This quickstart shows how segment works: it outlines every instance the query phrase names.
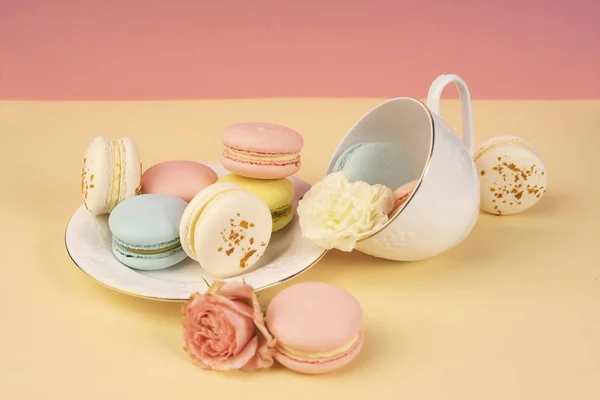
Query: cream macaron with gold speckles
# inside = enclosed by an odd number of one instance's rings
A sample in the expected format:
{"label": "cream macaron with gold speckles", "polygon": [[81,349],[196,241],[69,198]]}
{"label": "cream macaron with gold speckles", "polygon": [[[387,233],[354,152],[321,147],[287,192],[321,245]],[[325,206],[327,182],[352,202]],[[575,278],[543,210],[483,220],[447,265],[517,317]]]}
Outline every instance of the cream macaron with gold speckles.
{"label": "cream macaron with gold speckles", "polygon": [[489,213],[499,215],[510,215],[520,213],[534,206],[543,196],[547,188],[547,170],[539,152],[533,144],[525,139],[515,136],[498,136],[484,142],[475,153],[474,160],[479,173],[481,192],[481,209]]}
{"label": "cream macaron with gold speckles", "polygon": [[267,205],[257,196],[248,192],[239,185],[228,182],[218,182],[200,191],[189,203],[182,216],[180,224],[180,240],[184,251],[191,258],[200,263],[201,267],[214,278],[228,278],[246,273],[259,261],[264,254],[270,241],[272,232],[272,222],[271,213]]}
{"label": "cream macaron with gold speckles", "polygon": [[81,189],[84,199],[84,204],[87,210],[93,215],[100,215],[110,213],[116,205],[125,200],[140,193],[142,166],[138,147],[132,139],[126,137],[113,140],[100,136],[93,139],[88,146],[84,157],[81,175]]}

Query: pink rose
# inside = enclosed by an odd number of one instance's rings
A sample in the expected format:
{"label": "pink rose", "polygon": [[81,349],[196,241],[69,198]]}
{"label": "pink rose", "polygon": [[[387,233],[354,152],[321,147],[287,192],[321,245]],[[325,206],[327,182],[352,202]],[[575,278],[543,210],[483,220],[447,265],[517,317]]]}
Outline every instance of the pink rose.
{"label": "pink rose", "polygon": [[202,368],[223,371],[235,369],[250,371],[262,368],[272,367],[276,341],[266,329],[262,310],[252,287],[248,285],[235,282],[218,282],[213,283],[205,294],[195,293],[183,306],[183,323],[185,344],[184,348],[191,357],[194,363]]}

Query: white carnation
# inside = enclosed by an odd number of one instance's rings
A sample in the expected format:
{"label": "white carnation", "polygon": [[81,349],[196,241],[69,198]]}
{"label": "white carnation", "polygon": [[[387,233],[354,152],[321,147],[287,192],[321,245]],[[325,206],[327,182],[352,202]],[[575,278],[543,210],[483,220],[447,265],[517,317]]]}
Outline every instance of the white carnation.
{"label": "white carnation", "polygon": [[352,251],[358,241],[383,227],[388,222],[388,213],[392,210],[394,203],[394,195],[392,190],[382,185],[370,185],[365,182],[349,182],[341,171],[329,175],[311,187],[299,203],[297,211],[299,216],[299,221],[303,236],[322,248],[329,249],[335,248],[347,252]]}

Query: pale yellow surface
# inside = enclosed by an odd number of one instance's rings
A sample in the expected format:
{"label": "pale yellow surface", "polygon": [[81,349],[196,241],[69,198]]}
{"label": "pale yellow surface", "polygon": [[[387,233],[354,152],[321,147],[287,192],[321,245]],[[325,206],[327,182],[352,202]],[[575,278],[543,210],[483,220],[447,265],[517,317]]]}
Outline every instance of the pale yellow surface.
{"label": "pale yellow surface", "polygon": [[[600,400],[600,186],[598,182],[600,139],[600,101],[576,102],[526,102],[479,101],[474,104],[476,144],[496,134],[519,134],[534,142],[544,157],[549,173],[548,193],[538,205],[525,214],[507,217],[482,215],[473,232],[460,247],[428,261],[408,263],[387,262],[356,253],[330,252],[317,266],[292,282],[322,280],[343,286],[355,296],[365,309],[365,349],[350,367],[326,376],[302,376],[280,368],[251,374],[206,372],[193,366],[183,351],[179,317],[180,305],[132,298],[102,287],[81,273],[71,262],[64,247],[64,226],[81,202],[79,172],[83,154],[90,139],[97,135],[130,136],[138,142],[145,167],[168,159],[219,160],[221,130],[228,124],[249,120],[274,122],[294,127],[304,135],[303,167],[297,176],[311,183],[322,177],[334,148],[355,121],[380,100],[330,100],[267,100],[123,103],[60,103],[0,102],[1,191],[0,364],[0,399],[316,399],[358,398],[362,399],[503,400]],[[448,101],[441,107],[448,122],[455,127],[460,123],[457,101]],[[262,292],[261,301],[265,305],[284,285]]]}

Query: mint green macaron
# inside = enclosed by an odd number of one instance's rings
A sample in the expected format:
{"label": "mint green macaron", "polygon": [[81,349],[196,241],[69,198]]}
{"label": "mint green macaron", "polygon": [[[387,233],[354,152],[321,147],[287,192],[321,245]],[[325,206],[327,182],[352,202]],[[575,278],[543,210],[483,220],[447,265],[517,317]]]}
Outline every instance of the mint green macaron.
{"label": "mint green macaron", "polygon": [[410,159],[404,150],[390,143],[382,142],[362,142],[354,145],[345,150],[336,161],[334,168],[334,172],[342,172],[350,182],[363,181],[372,185],[379,184],[386,186],[394,190],[407,183],[419,178],[419,177]]}
{"label": "mint green macaron", "polygon": [[112,245],[113,254],[123,264],[131,268],[141,270],[157,270],[172,266],[184,260],[187,256],[181,245],[179,237],[179,227],[182,215],[188,203],[178,197],[162,194],[145,194],[132,197],[118,204],[111,213],[108,221],[110,230],[113,236]]}

